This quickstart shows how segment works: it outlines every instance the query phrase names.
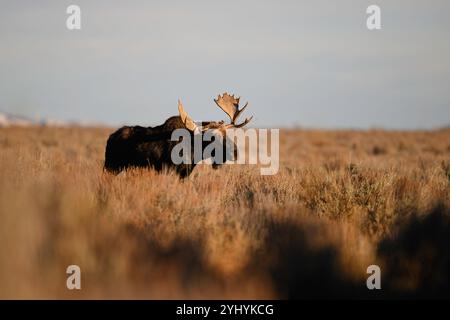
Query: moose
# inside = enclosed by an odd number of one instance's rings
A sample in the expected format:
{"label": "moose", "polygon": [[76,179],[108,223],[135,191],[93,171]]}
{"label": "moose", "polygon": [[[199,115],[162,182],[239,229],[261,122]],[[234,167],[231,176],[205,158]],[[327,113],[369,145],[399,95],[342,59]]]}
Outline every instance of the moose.
{"label": "moose", "polygon": [[[151,168],[159,172],[166,170],[174,170],[181,179],[189,176],[199,161],[195,158],[186,163],[175,164],[172,158],[172,150],[180,141],[172,141],[172,133],[178,129],[187,129],[192,138],[190,141],[194,141],[194,135],[202,135],[209,130],[213,130],[215,135],[219,140],[224,149],[227,144],[226,130],[232,128],[241,128],[248,124],[253,117],[247,118],[239,125],[235,122],[248,105],[248,102],[239,110],[239,98],[225,92],[213,101],[230,117],[230,123],[226,124],[222,121],[202,121],[200,125],[193,121],[186,112],[181,101],[178,101],[178,107],[179,115],[170,117],[161,125],[153,127],[131,126],[124,126],[110,135],[106,145],[104,169],[109,172],[117,174],[132,167]],[[237,147],[232,141],[232,154],[222,151],[221,159],[212,152],[212,167],[216,169],[232,157],[237,155]],[[202,151],[210,143],[202,142]],[[194,143],[191,143],[191,152],[193,153]]]}

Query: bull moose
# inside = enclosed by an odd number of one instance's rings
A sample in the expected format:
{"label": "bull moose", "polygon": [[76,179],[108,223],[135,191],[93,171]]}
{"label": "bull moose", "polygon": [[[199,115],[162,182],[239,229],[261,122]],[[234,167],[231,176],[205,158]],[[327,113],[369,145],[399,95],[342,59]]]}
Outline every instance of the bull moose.
{"label": "bull moose", "polygon": [[[227,143],[226,130],[232,128],[241,128],[248,124],[253,117],[247,118],[240,124],[236,124],[236,120],[248,105],[248,102],[239,110],[239,102],[240,98],[226,93],[218,96],[214,101],[230,118],[230,123],[227,124],[222,121],[203,121],[200,126],[192,120],[186,112],[180,100],[178,102],[178,107],[179,115],[170,117],[161,125],[153,127],[131,126],[124,126],[113,133],[109,136],[106,147],[104,168],[109,172],[117,174],[123,170],[134,167],[143,167],[152,168],[158,172],[166,169],[173,170],[182,178],[188,177],[199,161],[195,159],[186,163],[175,164],[172,160],[172,150],[179,141],[172,141],[172,133],[177,129],[187,129],[192,138],[196,134],[205,134],[206,131],[211,130],[222,140],[221,143],[225,149]],[[233,155],[222,151],[222,158],[212,158],[212,168],[216,169],[223,163],[231,157],[236,156],[236,146],[233,141]],[[208,144],[202,141],[202,151]],[[191,150],[193,154],[194,143],[191,143]]]}

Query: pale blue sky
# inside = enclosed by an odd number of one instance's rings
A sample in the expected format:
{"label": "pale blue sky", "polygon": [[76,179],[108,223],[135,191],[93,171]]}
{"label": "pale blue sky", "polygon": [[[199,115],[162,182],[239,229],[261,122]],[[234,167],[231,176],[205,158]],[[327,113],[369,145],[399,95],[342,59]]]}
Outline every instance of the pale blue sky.
{"label": "pale blue sky", "polygon": [[[225,115],[213,103],[214,96],[226,90],[241,95],[243,100],[251,101],[246,115],[254,114],[253,125],[278,127],[291,126],[338,128],[432,128],[450,124],[450,1],[391,0],[387,1],[344,0],[336,1],[123,1],[0,1],[0,111],[35,117],[103,123],[111,125],[130,124],[154,125],[177,113],[177,99],[181,97],[188,112],[197,120],[226,119]],[[369,31],[366,27],[366,7],[377,3],[382,9],[382,31]],[[82,31],[66,30],[66,7],[71,4],[80,5],[82,12]]]}

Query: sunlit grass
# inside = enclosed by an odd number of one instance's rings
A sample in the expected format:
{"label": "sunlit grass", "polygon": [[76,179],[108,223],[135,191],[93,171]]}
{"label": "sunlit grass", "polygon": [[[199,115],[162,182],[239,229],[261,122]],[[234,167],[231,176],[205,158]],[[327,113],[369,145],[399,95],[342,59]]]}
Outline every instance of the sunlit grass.
{"label": "sunlit grass", "polygon": [[[134,170],[115,176],[103,173],[104,146],[111,129],[68,128],[0,128],[0,298],[276,298],[359,294],[367,276],[366,269],[369,264],[380,264],[388,274],[397,274],[389,249],[379,250],[380,243],[397,243],[395,238],[414,216],[425,217],[434,210],[448,217],[450,205],[450,131],[412,132],[281,130],[280,171],[276,176],[260,176],[257,166],[225,166],[215,171],[206,165],[197,167],[188,179],[180,181],[174,173],[158,174],[150,170]],[[385,288],[391,292],[419,292],[421,271],[420,255],[411,254],[404,265],[414,265],[415,278],[405,276],[402,283],[394,282]],[[66,266],[78,264],[82,271],[82,291],[70,291],[65,288]],[[435,256],[448,262],[448,251]],[[438,249],[441,238],[432,239]],[[448,224],[440,223],[441,228],[449,228]],[[446,281],[448,273],[441,277]]]}

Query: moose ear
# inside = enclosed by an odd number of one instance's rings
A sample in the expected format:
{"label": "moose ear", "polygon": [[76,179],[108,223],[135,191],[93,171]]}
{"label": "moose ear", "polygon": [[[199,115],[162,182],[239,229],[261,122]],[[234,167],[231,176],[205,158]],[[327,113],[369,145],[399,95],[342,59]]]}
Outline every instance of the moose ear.
{"label": "moose ear", "polygon": [[186,128],[191,131],[195,131],[195,130],[197,127],[194,121],[189,117],[184,109],[183,105],[181,101],[182,100],[178,100],[178,108],[181,119]]}

